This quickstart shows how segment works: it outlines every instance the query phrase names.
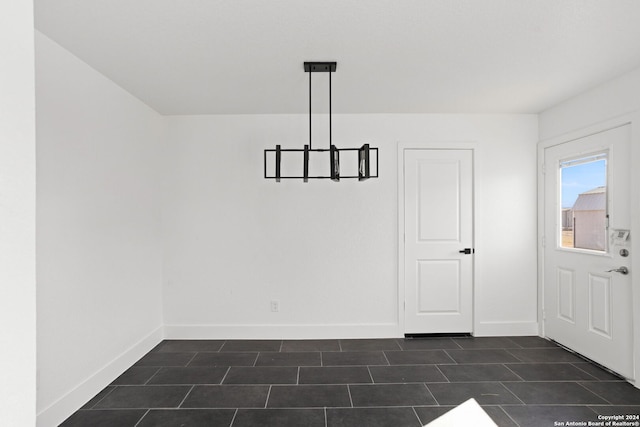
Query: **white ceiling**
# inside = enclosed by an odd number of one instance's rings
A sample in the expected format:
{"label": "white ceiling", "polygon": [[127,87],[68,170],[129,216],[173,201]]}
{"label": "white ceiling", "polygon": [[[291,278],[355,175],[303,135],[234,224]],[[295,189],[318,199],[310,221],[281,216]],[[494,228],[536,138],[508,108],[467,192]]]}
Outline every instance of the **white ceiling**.
{"label": "white ceiling", "polygon": [[[308,111],[308,74],[303,71],[303,61],[338,61],[338,70],[333,75],[333,113],[535,113],[640,65],[640,1],[634,0],[302,0],[35,0],[36,28],[162,114],[269,113],[304,113]],[[314,109],[326,100],[326,73],[315,74]]]}

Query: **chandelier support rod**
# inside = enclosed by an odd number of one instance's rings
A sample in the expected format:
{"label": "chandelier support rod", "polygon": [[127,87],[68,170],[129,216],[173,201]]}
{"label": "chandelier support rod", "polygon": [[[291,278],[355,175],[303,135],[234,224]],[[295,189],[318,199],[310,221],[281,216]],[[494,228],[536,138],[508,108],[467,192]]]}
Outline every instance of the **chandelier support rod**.
{"label": "chandelier support rod", "polygon": [[331,77],[332,73],[330,71],[329,74],[329,144],[330,148],[331,148],[332,142],[332,96]]}
{"label": "chandelier support rod", "polygon": [[312,72],[309,72],[309,148],[312,149],[312,80],[311,82],[312,76]]}

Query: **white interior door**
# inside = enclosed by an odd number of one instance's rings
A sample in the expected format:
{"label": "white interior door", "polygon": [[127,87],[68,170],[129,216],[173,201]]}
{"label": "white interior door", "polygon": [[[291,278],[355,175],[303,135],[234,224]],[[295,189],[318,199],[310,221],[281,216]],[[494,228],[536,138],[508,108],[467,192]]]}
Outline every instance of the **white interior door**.
{"label": "white interior door", "polygon": [[405,276],[405,334],[438,333],[467,333],[472,331],[473,229],[473,150],[407,149],[404,153],[404,188],[405,258],[404,262]]}
{"label": "white interior door", "polygon": [[545,335],[628,378],[633,378],[633,357],[631,273],[628,269],[631,265],[630,240],[630,125],[617,128],[545,149],[544,289],[544,317]]}

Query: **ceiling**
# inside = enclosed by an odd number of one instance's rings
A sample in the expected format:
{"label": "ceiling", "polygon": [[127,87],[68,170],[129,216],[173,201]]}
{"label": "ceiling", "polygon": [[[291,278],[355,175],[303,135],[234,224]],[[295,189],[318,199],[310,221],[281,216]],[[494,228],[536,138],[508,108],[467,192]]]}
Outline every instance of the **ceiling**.
{"label": "ceiling", "polygon": [[[536,113],[583,91],[640,66],[640,0],[620,0],[304,0],[35,0],[36,28],[162,114],[212,114],[307,113],[308,109],[308,74],[303,71],[303,61],[338,61],[337,70],[332,76],[334,113]],[[326,73],[314,73],[314,111],[326,110]]]}

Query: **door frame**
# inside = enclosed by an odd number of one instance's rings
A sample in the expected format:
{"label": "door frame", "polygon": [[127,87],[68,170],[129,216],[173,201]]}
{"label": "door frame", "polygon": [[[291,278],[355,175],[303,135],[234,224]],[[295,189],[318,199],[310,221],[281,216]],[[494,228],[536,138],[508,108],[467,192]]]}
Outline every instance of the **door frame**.
{"label": "door frame", "polygon": [[[404,165],[404,150],[471,150],[472,154],[472,234],[474,249],[482,246],[477,240],[476,223],[476,215],[479,200],[477,189],[478,164],[477,160],[478,148],[477,143],[464,141],[440,142],[399,142],[397,148],[397,167],[398,175],[397,179],[398,209],[398,321],[398,336],[403,337],[405,333],[405,274],[404,270],[405,260],[404,234],[405,226]],[[477,261],[476,253],[472,267],[472,335],[477,329],[476,304],[475,291],[477,283],[476,267]]]}
{"label": "door frame", "polygon": [[[545,150],[550,147],[570,142],[626,125],[631,126],[631,136],[630,147],[632,164],[640,164],[640,111],[632,114],[627,114],[554,137],[539,141],[537,151],[538,225],[538,303],[539,335],[545,337],[544,306],[544,276],[545,266],[544,261],[545,249],[543,245],[543,239],[545,227],[545,207],[544,198],[545,194],[544,165]],[[630,199],[631,215],[631,229],[639,235],[631,238],[631,245],[630,249],[634,255],[630,267],[631,272],[632,304],[636,308],[633,312],[633,356],[634,378],[629,381],[636,387],[640,389],[640,256],[640,192],[631,191]],[[630,173],[630,182],[640,182],[640,169],[632,167]]]}

